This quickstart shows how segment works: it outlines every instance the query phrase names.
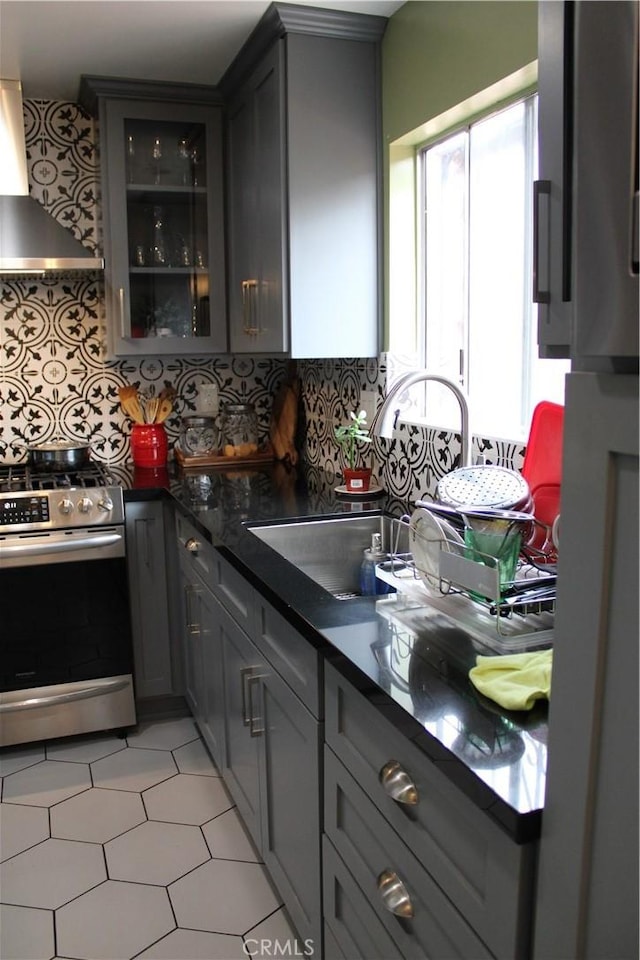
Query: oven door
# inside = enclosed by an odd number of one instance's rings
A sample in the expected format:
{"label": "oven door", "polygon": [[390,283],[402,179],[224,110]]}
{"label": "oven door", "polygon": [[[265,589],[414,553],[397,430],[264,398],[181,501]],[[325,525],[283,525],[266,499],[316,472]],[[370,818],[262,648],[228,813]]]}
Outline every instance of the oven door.
{"label": "oven door", "polygon": [[14,743],[136,723],[133,705],[131,628],[123,526],[106,528],[6,535],[0,538],[0,621],[2,628],[0,667],[0,744]]}

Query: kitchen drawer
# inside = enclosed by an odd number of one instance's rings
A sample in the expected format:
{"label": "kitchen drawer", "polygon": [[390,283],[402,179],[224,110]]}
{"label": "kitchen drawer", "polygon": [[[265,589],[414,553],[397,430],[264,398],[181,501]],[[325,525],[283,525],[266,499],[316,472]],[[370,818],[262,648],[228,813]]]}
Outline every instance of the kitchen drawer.
{"label": "kitchen drawer", "polygon": [[214,573],[211,585],[212,590],[236,622],[252,637],[255,631],[256,605],[257,596],[252,587],[235,567],[216,552],[214,563]]}
{"label": "kitchen drawer", "polygon": [[[496,955],[511,959],[529,955],[533,879],[536,844],[517,845],[437,769],[436,765],[389,722],[328,663],[326,667],[325,739],[381,813],[449,898]],[[392,760],[400,765],[417,789],[418,803],[411,805],[393,800],[381,784],[381,770]]]}
{"label": "kitchen drawer", "polygon": [[180,561],[182,568],[196,571],[204,582],[225,607],[239,625],[249,634],[253,634],[255,625],[255,594],[252,587],[245,579],[207,540],[186,518],[176,512],[176,528]]}
{"label": "kitchen drawer", "polygon": [[[329,748],[325,746],[325,832],[342,858],[402,957],[423,960],[425,956],[445,960],[460,958],[471,960],[490,958],[492,954],[453,905]],[[398,916],[383,899],[379,884],[384,873],[392,884],[403,883],[402,897],[413,912],[409,915]]]}
{"label": "kitchen drawer", "polygon": [[351,875],[328,838],[323,836],[323,910],[325,921],[324,960],[388,960],[397,956],[397,947],[377,917],[375,912]]}
{"label": "kitchen drawer", "polygon": [[267,602],[258,597],[257,615],[258,619],[254,639],[261,652],[270,662],[315,717],[321,717],[321,674],[318,651],[286,620]]}

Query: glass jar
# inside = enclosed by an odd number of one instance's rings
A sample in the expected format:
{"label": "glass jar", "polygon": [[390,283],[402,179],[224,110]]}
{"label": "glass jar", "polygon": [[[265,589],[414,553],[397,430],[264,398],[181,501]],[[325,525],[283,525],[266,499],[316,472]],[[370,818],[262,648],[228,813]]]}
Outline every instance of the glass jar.
{"label": "glass jar", "polygon": [[247,403],[227,404],[223,407],[222,421],[222,434],[223,452],[225,456],[246,456],[258,451],[258,437],[257,416],[253,404]]}
{"label": "glass jar", "polygon": [[182,453],[187,456],[205,456],[217,452],[219,445],[219,431],[214,418],[205,416],[193,416],[182,418],[179,443]]}

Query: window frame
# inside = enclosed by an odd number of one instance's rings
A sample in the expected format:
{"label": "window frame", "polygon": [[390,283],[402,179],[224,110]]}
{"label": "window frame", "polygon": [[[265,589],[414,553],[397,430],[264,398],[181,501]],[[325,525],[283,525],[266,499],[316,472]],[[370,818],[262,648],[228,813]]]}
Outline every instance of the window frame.
{"label": "window frame", "polygon": [[[538,99],[537,85],[532,85],[511,95],[459,119],[457,123],[435,130],[431,135],[416,142],[414,146],[414,161],[416,220],[415,250],[416,254],[416,350],[419,366],[427,368],[427,313],[425,272],[426,252],[426,164],[423,158],[429,149],[462,133],[467,137],[465,172],[466,187],[465,200],[465,215],[468,223],[471,170],[469,147],[472,127],[495,116],[522,102],[525,108],[525,122],[527,177],[533,186],[535,159],[531,141],[537,131]],[[527,292],[532,289],[532,192],[526,199],[527,207],[525,226],[525,262],[523,290],[525,323],[524,327],[521,364],[522,380],[519,402],[521,427],[519,436],[501,428],[488,432],[485,426],[473,432],[486,436],[494,436],[517,441],[524,439],[526,426],[530,418],[532,378],[530,360],[537,348],[537,309]],[[465,392],[469,393],[470,371],[470,334],[469,319],[470,297],[469,283],[470,261],[470,245],[465,238],[465,255],[466,259],[464,300],[465,304],[464,329],[458,383]],[[401,418],[404,422],[415,423],[432,428],[448,430],[456,428],[454,422],[435,423],[438,418],[426,415],[424,399],[421,398],[419,415],[414,408]]]}

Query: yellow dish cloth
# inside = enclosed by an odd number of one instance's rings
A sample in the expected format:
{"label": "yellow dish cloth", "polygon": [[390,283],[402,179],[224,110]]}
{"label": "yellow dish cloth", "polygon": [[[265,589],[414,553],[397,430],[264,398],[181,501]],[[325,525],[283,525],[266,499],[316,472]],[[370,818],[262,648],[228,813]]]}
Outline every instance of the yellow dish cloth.
{"label": "yellow dish cloth", "polygon": [[516,710],[530,710],[537,699],[549,699],[551,683],[553,650],[549,650],[535,652],[493,656],[476,656],[476,666],[469,671],[469,678],[476,688],[485,696],[507,709]]}

